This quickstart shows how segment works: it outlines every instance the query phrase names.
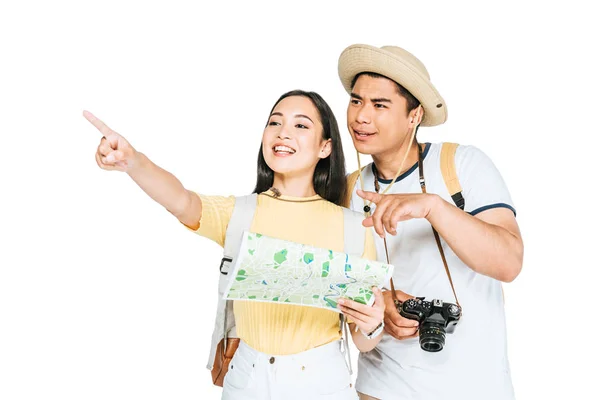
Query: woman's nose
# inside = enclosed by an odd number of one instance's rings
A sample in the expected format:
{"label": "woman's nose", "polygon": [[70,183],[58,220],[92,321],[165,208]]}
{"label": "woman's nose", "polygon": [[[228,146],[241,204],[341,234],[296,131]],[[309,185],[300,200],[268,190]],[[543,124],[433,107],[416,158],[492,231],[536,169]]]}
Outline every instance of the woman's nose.
{"label": "woman's nose", "polygon": [[278,138],[282,140],[289,139],[291,139],[291,137],[289,133],[289,130],[284,126],[282,126],[281,129],[278,134]]}

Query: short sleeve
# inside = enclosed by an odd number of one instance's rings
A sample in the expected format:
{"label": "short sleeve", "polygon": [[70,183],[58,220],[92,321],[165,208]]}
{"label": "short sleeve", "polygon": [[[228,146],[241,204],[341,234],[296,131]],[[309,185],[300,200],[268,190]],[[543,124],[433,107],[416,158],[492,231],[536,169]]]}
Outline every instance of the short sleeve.
{"label": "short sleeve", "polygon": [[457,172],[460,183],[463,190],[463,196],[465,200],[465,211],[475,215],[486,210],[496,208],[505,208],[510,209],[516,216],[516,211],[508,189],[500,173],[490,158],[482,151],[474,146],[464,146],[460,145],[457,149],[455,157]]}
{"label": "short sleeve", "polygon": [[193,231],[193,232],[210,239],[222,246],[224,245],[227,227],[232,215],[235,204],[235,196],[226,197],[222,196],[206,196],[198,194],[202,204],[202,213],[199,228]]}

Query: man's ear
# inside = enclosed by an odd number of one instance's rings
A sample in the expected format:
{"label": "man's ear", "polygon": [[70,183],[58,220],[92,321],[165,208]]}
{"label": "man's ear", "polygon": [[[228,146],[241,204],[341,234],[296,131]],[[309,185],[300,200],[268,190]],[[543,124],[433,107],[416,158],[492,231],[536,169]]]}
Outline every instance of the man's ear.
{"label": "man's ear", "polygon": [[320,153],[319,154],[319,158],[324,159],[330,156],[330,155],[332,151],[332,141],[333,140],[329,139],[324,143],[322,144]]}
{"label": "man's ear", "polygon": [[409,113],[409,121],[412,125],[413,124],[419,125],[422,121],[424,111],[421,105],[418,106],[418,107],[413,110]]}

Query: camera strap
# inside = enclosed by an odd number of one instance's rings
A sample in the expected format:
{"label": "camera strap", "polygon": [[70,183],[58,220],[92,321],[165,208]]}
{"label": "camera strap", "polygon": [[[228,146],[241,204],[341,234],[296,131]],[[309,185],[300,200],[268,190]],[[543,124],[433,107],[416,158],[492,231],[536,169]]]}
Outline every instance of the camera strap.
{"label": "camera strap", "polygon": [[[456,301],[456,305],[460,307],[460,303],[459,303],[453,283],[451,275],[443,249],[439,235],[433,226],[432,227],[433,232],[437,245],[438,249],[448,277]],[[419,181],[422,192],[427,194],[423,169],[423,158],[421,145],[417,142],[418,154]],[[402,303],[397,297],[393,282],[393,278],[390,278],[390,286],[393,298],[396,302]],[[378,194],[380,189],[377,175],[378,175],[376,167],[374,172],[375,190]],[[390,264],[386,238],[385,235],[383,239],[386,255],[387,263]],[[394,179],[390,184],[390,188],[395,181]]]}

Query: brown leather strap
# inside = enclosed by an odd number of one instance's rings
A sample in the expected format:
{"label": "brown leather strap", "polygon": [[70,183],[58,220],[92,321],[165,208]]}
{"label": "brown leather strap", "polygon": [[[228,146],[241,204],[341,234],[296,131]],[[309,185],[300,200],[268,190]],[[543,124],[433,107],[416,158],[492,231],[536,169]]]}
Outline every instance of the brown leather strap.
{"label": "brown leather strap", "polygon": [[432,227],[437,244],[438,249],[440,253],[448,278],[456,301],[456,305],[460,307],[460,303],[459,303],[453,283],[452,279],[447,262],[445,256],[441,243],[441,241],[438,232],[433,228]]}
{"label": "brown leather strap", "polygon": [[[461,307],[460,306],[453,283],[451,275],[443,249],[440,238],[438,233],[432,225],[432,228],[437,245],[439,251],[451,286],[456,302],[457,306]],[[422,151],[420,146],[418,143],[419,161],[418,159],[419,173],[419,178],[421,189],[423,193],[427,193],[423,169],[423,162]]]}
{"label": "brown leather strap", "polygon": [[[439,235],[432,225],[432,228],[439,252],[447,274],[457,305],[460,306],[453,283],[451,275],[443,249]],[[423,193],[427,193],[426,188],[423,170],[423,158],[421,145],[417,142],[418,154],[419,182]],[[392,277],[390,279],[390,287],[394,301],[402,303],[397,297]],[[390,263],[386,239],[384,236],[384,244],[387,262],[389,265]],[[379,192],[379,187],[376,168],[374,172],[375,178],[375,188],[376,192]],[[395,183],[393,182],[389,184]]]}

